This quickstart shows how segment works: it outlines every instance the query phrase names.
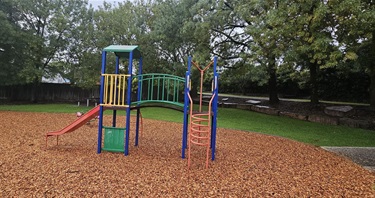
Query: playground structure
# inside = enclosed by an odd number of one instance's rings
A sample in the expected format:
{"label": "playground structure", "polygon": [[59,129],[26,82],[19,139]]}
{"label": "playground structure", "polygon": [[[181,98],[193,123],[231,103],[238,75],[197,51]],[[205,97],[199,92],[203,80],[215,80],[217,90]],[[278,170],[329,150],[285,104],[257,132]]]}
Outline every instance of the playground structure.
{"label": "playground structure", "polygon": [[[102,60],[100,98],[100,104],[92,110],[85,114],[70,125],[59,131],[51,132],[47,133],[46,137],[51,136],[57,136],[75,130],[94,117],[99,115],[98,131],[97,154],[101,153],[102,150],[112,152],[124,152],[124,156],[129,154],[130,122],[130,116],[131,110],[136,110],[135,137],[135,146],[138,146],[141,117],[141,108],[150,107],[160,107],[173,109],[183,112],[182,145],[181,157],[185,159],[185,152],[188,148],[188,167],[190,163],[191,156],[190,151],[193,145],[205,146],[207,151],[206,160],[206,167],[208,167],[209,151],[211,148],[211,160],[215,159],[217,115],[218,91],[218,74],[216,70],[217,62],[216,56],[203,70],[189,56],[188,61],[188,69],[186,73],[185,78],[168,74],[151,73],[145,74],[142,73],[142,56],[137,46],[119,45],[111,45],[103,49],[102,54]],[[203,111],[202,107],[203,95],[203,82],[204,72],[213,66],[212,93],[208,107],[208,111]],[[200,72],[200,77],[199,110],[194,109],[193,100],[190,95],[191,83],[191,69],[192,63]],[[107,73],[107,53],[112,52],[116,55],[115,69],[113,73]],[[126,111],[125,127],[117,127],[116,118],[119,110]],[[103,126],[104,110],[112,110],[112,126]],[[127,74],[120,74],[120,58],[126,59],[128,65]]]}

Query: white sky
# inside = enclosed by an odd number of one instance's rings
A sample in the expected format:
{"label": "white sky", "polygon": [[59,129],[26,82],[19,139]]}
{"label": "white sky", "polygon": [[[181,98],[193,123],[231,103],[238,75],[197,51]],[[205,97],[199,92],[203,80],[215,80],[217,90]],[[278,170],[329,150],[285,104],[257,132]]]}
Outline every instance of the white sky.
{"label": "white sky", "polygon": [[92,0],[88,0],[88,2],[90,5],[91,3],[94,8],[98,8],[98,6],[103,5],[103,2],[105,1],[112,4],[116,2],[122,2],[122,0]]}

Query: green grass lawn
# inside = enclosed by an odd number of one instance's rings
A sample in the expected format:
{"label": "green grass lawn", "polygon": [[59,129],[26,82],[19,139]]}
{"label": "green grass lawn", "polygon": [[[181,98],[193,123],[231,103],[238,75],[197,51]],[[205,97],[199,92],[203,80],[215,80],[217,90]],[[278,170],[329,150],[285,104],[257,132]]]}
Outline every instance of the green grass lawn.
{"label": "green grass lawn", "polygon": [[[235,129],[273,135],[284,137],[298,141],[320,146],[360,146],[364,147],[371,146],[375,146],[375,131],[338,126],[327,125],[305,121],[297,120],[285,117],[268,115],[250,111],[226,108],[219,108],[218,117],[218,127],[223,128]],[[70,104],[36,104],[34,105],[0,105],[0,111],[44,112],[65,113],[76,113],[77,111],[86,112],[93,107],[78,106]],[[141,110],[144,118],[177,122],[183,122],[183,114],[180,112],[163,108],[145,108]],[[118,111],[120,115],[125,115],[123,111]],[[106,111],[106,114],[111,114],[111,111]]]}

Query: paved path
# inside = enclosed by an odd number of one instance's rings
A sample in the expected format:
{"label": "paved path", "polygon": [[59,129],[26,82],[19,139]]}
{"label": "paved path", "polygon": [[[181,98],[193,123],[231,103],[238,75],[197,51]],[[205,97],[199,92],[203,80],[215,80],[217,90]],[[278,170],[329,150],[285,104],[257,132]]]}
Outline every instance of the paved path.
{"label": "paved path", "polygon": [[321,147],[324,149],[338,154],[347,157],[356,163],[362,166],[367,169],[375,172],[375,147]]}
{"label": "paved path", "polygon": [[[269,100],[269,97],[253,96],[249,96],[239,95],[229,94],[219,93],[219,97],[226,97],[231,98],[229,97],[240,98],[250,99],[259,100]],[[369,106],[369,104],[365,103],[355,103],[347,102],[331,101],[319,100],[320,103],[334,104],[347,105],[367,106]],[[287,98],[280,98],[278,99],[284,101],[301,102],[305,102],[307,103],[311,101],[309,99],[305,99]],[[211,93],[207,92],[203,92],[203,95],[211,95]]]}

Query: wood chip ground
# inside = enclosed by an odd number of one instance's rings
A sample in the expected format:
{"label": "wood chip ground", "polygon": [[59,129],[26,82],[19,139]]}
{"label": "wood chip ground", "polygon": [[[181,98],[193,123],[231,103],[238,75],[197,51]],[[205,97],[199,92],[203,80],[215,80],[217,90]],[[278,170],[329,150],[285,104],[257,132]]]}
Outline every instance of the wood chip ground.
{"label": "wood chip ground", "polygon": [[[59,130],[76,119],[74,114],[30,113],[2,111],[0,115],[1,119],[0,138],[1,157],[0,162],[0,197],[7,197],[375,197],[375,175],[346,158],[341,157],[317,147],[282,138],[254,133],[219,128],[217,134],[217,146],[216,161],[211,161],[208,169],[204,168],[205,154],[201,148],[193,147],[191,169],[187,170],[187,159],[181,159],[181,134],[182,124],[144,119],[144,127],[138,147],[134,147],[134,132],[131,132],[130,156],[125,156],[121,153],[103,152],[97,155],[97,122],[86,125],[73,132],[60,136],[58,146],[55,137],[50,137],[45,150],[45,134],[49,131]],[[123,126],[126,118],[119,115],[118,123]],[[111,118],[105,120],[106,125],[110,125]]]}

